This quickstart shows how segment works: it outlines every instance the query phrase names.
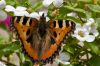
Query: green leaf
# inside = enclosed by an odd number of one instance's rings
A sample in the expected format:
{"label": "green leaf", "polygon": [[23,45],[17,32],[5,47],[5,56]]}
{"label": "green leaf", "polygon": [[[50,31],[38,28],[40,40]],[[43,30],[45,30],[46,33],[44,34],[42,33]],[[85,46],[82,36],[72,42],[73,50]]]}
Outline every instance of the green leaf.
{"label": "green leaf", "polygon": [[89,4],[87,5],[90,10],[94,12],[100,13],[100,5],[97,5]]}
{"label": "green leaf", "polygon": [[86,42],[85,45],[87,48],[91,49],[91,53],[92,52],[96,54],[100,54],[100,50],[98,45],[96,44],[94,43],[96,42],[89,42],[91,43]]}
{"label": "green leaf", "polygon": [[100,66],[100,56],[94,56],[94,57],[90,59],[89,64],[91,66]]}
{"label": "green leaf", "polygon": [[23,66],[33,66],[32,62],[30,61],[25,61],[23,64]]}
{"label": "green leaf", "polygon": [[57,19],[62,19],[71,21],[75,23],[82,23],[80,20],[80,19],[70,16],[66,16],[60,15],[57,17],[54,18]]}
{"label": "green leaf", "polygon": [[32,8],[33,11],[37,11],[41,9],[43,7],[42,2],[37,2]]}
{"label": "green leaf", "polygon": [[85,10],[84,10],[80,8],[75,8],[71,6],[63,6],[66,8],[73,11],[83,13],[85,14],[86,13]]}
{"label": "green leaf", "polygon": [[100,18],[96,18],[96,22],[98,26],[99,29],[100,27]]}
{"label": "green leaf", "polygon": [[99,34],[99,39],[100,37],[100,18],[96,18],[96,22],[98,26],[98,29],[97,27]]}
{"label": "green leaf", "polygon": [[5,41],[3,37],[4,36],[0,36],[0,44],[4,44]]}
{"label": "green leaf", "polygon": [[82,23],[80,20],[80,19],[74,17],[68,16],[67,15],[66,19],[76,23]]}
{"label": "green leaf", "polygon": [[6,4],[9,5],[16,6],[17,3],[18,5],[18,1],[16,0],[6,0]]}
{"label": "green leaf", "polygon": [[70,47],[72,46],[66,46],[66,44],[63,48],[63,50],[64,50],[72,54],[74,54],[75,51],[74,48]]}
{"label": "green leaf", "polygon": [[20,50],[20,46],[15,44],[0,44],[0,56],[6,56],[11,55],[9,54],[16,52],[14,51],[19,51]]}
{"label": "green leaf", "polygon": [[18,55],[20,59],[21,63],[25,62],[25,57],[23,53],[21,52],[19,52]]}
{"label": "green leaf", "polygon": [[71,11],[65,8],[66,7],[61,7],[59,10],[60,15],[65,15]]}
{"label": "green leaf", "polygon": [[71,12],[76,12],[76,13],[79,17],[80,15],[82,19],[83,16],[83,18],[87,18],[89,16],[85,10],[81,8],[77,8],[70,6],[64,6],[67,10],[71,10]]}
{"label": "green leaf", "polygon": [[92,0],[77,0],[80,2],[90,3]]}

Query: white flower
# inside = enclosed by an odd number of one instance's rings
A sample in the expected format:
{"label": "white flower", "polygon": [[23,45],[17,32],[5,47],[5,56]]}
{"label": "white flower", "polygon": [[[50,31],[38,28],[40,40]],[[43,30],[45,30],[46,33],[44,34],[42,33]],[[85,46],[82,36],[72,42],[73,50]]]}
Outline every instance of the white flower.
{"label": "white flower", "polygon": [[34,12],[29,15],[29,17],[35,18],[39,20],[42,15],[44,14],[44,17],[46,17],[46,21],[47,21],[51,20],[47,17],[45,16],[47,16],[47,12],[43,11],[38,12],[40,13]]}
{"label": "white flower", "polygon": [[14,15],[17,16],[29,16],[29,13],[25,10],[28,8],[20,6],[19,6],[15,9],[13,6],[9,5],[7,5],[5,9],[7,12],[14,12]]}
{"label": "white flower", "polygon": [[6,5],[6,4],[5,0],[1,0],[0,3],[0,9],[3,9]]}
{"label": "white flower", "polygon": [[68,13],[67,16],[69,16],[73,17],[78,18],[77,14],[74,12],[70,12],[72,13]]}
{"label": "white flower", "polygon": [[60,7],[63,5],[63,0],[54,0],[53,4],[55,5],[53,6]]}
{"label": "white flower", "polygon": [[39,20],[40,19],[40,15],[36,12],[34,12],[30,14],[29,17],[35,18]]}
{"label": "white flower", "polygon": [[0,61],[0,66],[7,66],[2,62]]}
{"label": "white flower", "polygon": [[97,30],[97,25],[98,27],[97,22],[96,24],[93,18],[89,18],[91,19],[87,20],[87,23],[85,25],[90,32],[91,33],[96,37],[100,34],[99,33]]}
{"label": "white flower", "polygon": [[0,3],[0,20],[2,20],[2,21],[6,19],[7,15],[2,9],[4,8],[6,4],[5,0],[1,0]]}
{"label": "white flower", "polygon": [[9,5],[7,5],[5,9],[5,11],[9,12],[14,11],[15,11],[15,8],[13,6]]}
{"label": "white flower", "polygon": [[60,53],[59,57],[54,60],[58,63],[61,63],[65,65],[67,65],[71,63],[67,61],[71,58],[70,57],[67,53]]}
{"label": "white flower", "polygon": [[74,35],[73,36],[77,38],[79,41],[84,42],[84,41],[91,42],[95,40],[95,36],[94,35],[90,35],[90,34],[86,26],[81,26],[81,24],[77,23],[76,26],[76,30],[74,31]]}
{"label": "white flower", "polygon": [[63,0],[43,0],[43,4],[46,8],[47,7],[51,4],[54,3],[52,4],[56,7],[61,7],[63,4]]}

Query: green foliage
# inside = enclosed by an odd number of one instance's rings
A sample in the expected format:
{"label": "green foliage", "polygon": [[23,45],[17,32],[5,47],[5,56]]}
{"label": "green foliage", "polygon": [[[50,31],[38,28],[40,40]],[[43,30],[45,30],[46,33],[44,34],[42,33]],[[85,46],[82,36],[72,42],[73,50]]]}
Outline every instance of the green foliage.
{"label": "green foliage", "polygon": [[20,48],[21,47],[15,44],[0,44],[0,57],[5,56],[9,56],[11,53],[18,52]]}
{"label": "green foliage", "polygon": [[[100,1],[98,0],[64,0],[64,5],[62,7],[58,8],[51,4],[48,8],[48,14],[46,14],[50,17],[48,18],[55,19],[63,19],[75,22],[75,23],[79,23],[82,24],[87,23],[82,19],[94,18],[96,23],[97,23],[98,27],[99,34],[100,32]],[[96,38],[94,42],[84,42],[84,45],[82,46],[78,44],[79,41],[75,38],[71,37],[67,37],[69,38],[67,39],[64,47],[63,48],[63,52],[67,52],[70,56],[70,64],[66,66],[86,66],[84,65],[89,66],[100,66],[100,35],[97,37]],[[22,49],[21,49],[22,47],[19,40],[18,42],[17,40],[13,42],[12,39],[15,39],[11,37],[13,36],[10,36],[10,39],[7,43],[2,35],[1,37],[0,35],[0,60],[2,56],[6,56],[7,57],[13,53],[17,53],[17,54],[20,59],[20,66],[31,66],[33,65],[31,60],[25,55],[22,53]],[[15,7],[20,6],[22,6],[27,7],[27,11],[31,13],[32,12],[37,12],[43,8],[43,6],[42,1],[39,1],[33,5],[28,1],[30,0],[6,0],[7,4],[7,5],[11,5]],[[72,16],[68,16],[67,14],[72,12],[76,13],[77,17],[77,18]],[[0,24],[0,29],[1,27],[5,29],[9,32],[10,35],[10,30],[6,27],[3,25],[1,26]],[[8,62],[7,66],[14,66],[16,65],[9,64]],[[57,13],[53,14],[55,10],[56,11],[58,12],[59,15],[57,15]],[[58,65],[60,66],[64,66],[66,65],[60,64]],[[14,15],[11,13],[9,13],[9,15]],[[88,54],[92,55],[91,56],[90,58]],[[81,58],[84,56],[86,56],[85,58]]]}
{"label": "green foliage", "polygon": [[100,56],[93,56],[88,62],[90,66],[100,66]]}
{"label": "green foliage", "polygon": [[97,5],[89,4],[87,5],[90,10],[97,13],[100,13],[100,5]]}

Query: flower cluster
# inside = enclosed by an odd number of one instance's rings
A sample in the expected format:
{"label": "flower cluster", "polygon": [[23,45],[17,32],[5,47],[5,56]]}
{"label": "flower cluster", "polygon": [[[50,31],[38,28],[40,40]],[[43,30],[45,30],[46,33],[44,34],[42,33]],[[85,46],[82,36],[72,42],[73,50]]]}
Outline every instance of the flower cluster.
{"label": "flower cluster", "polygon": [[[82,19],[87,22],[83,24],[77,23],[76,24],[74,34],[72,36],[77,38],[79,41],[80,42],[84,42],[85,41],[89,42],[93,42],[95,39],[99,34],[98,30],[97,29],[98,25],[97,24],[93,18],[88,18],[90,19],[85,20],[87,19]],[[71,16],[77,18],[78,18],[78,15],[76,13],[72,12],[70,13],[68,13],[67,16]]]}
{"label": "flower cluster", "polygon": [[81,23],[76,23],[76,29],[75,27],[76,31],[75,29],[73,37],[74,36],[75,37],[81,42],[87,41],[88,42],[93,42],[95,40],[95,36],[96,38],[99,34],[99,32],[97,30],[97,25],[94,20],[95,19],[91,18],[89,19],[88,19],[86,23],[83,25],[79,24]]}
{"label": "flower cluster", "polygon": [[[14,6],[8,5],[7,5],[5,9],[5,11],[9,12],[13,12],[14,14],[14,16],[25,16],[35,18],[39,20],[40,18],[40,16],[42,16],[43,12],[46,17],[47,13],[46,11],[40,11],[39,13],[35,12],[30,13],[30,15],[26,10],[28,9],[25,7],[19,6],[16,8],[12,7]],[[47,22],[49,19],[47,16],[46,18]]]}
{"label": "flower cluster", "polygon": [[61,7],[63,4],[63,0],[44,0],[43,3],[44,6],[47,7],[51,4],[54,3],[52,4],[56,7]]}

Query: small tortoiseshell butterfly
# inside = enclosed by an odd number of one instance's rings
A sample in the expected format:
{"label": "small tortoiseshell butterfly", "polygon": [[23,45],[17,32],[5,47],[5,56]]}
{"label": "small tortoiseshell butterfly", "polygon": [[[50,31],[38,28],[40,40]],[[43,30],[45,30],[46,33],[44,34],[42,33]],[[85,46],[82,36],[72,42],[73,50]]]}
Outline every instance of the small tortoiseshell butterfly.
{"label": "small tortoiseshell butterfly", "polygon": [[34,64],[38,64],[40,63],[44,64],[48,63],[52,63],[54,59],[58,54],[59,56],[59,52],[61,48],[61,44],[64,40],[66,35],[71,32],[72,32],[72,31],[74,28],[75,24],[72,22],[67,21],[69,20],[51,20],[47,22],[46,23],[46,18],[44,17],[44,13],[40,18],[40,20],[36,20],[38,19],[22,16],[17,16],[13,18],[12,19],[12,24],[14,28],[15,28],[20,39],[22,43],[23,48],[25,52],[32,60]]}

